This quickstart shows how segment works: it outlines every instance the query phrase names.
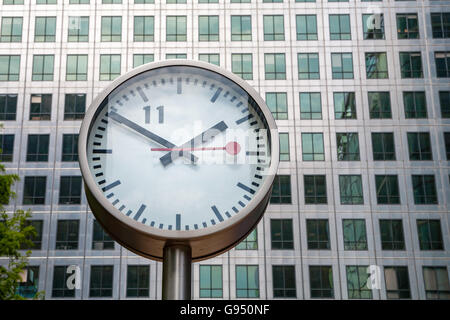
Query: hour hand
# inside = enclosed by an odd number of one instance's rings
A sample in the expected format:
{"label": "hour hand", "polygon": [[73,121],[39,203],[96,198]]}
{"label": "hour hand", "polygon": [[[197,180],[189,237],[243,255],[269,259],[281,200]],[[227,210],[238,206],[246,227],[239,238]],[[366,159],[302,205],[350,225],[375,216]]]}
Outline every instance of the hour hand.
{"label": "hour hand", "polygon": [[[203,132],[180,146],[177,146],[176,149],[191,148],[195,146],[206,142],[214,138],[218,134],[225,131],[228,127],[223,120],[212,127]],[[185,156],[185,151],[178,151],[174,150],[176,151],[171,151],[159,158],[164,167],[171,163],[175,159],[181,155]]]}
{"label": "hour hand", "polygon": [[[159,136],[148,130],[142,127],[130,120],[120,115],[114,111],[109,111],[107,116],[120,123],[121,123],[131,129],[157,143],[162,146],[168,148],[172,148],[176,147],[176,145]],[[187,152],[183,152],[183,156],[190,160],[192,162],[198,161],[198,157],[197,157],[191,153]]]}

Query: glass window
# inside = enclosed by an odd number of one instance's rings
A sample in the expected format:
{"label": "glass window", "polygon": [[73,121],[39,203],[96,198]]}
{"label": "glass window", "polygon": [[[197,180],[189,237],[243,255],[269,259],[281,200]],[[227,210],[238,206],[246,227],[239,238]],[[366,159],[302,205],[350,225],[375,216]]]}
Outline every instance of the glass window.
{"label": "glass window", "polygon": [[37,42],[55,42],[56,28],[56,17],[36,17],[35,24],[35,34],[34,41]]}
{"label": "glass window", "polygon": [[450,52],[435,52],[435,61],[437,76],[439,78],[446,78],[450,77]]}
{"label": "glass window", "polygon": [[67,283],[71,274],[68,270],[68,266],[54,266],[53,276],[52,293],[52,298],[71,298],[75,297],[75,288],[71,289],[68,288]]}
{"label": "glass window", "polygon": [[250,15],[246,15],[244,16],[231,16],[231,40],[234,41],[251,41],[252,39],[252,34],[251,17]]}
{"label": "glass window", "polygon": [[387,57],[385,52],[372,52],[370,53],[365,53],[366,69],[366,75],[367,79],[388,79],[388,70]]}
{"label": "glass window", "polygon": [[32,81],[53,81],[54,65],[54,55],[33,55]]}
{"label": "glass window", "polygon": [[288,161],[290,160],[289,143],[289,133],[279,133],[280,152],[280,156],[279,160],[282,161]]}
{"label": "glass window", "polygon": [[[450,91],[439,91],[439,101],[441,112],[442,119],[443,118],[450,118]],[[0,98],[1,100],[1,95]]]}
{"label": "glass window", "polygon": [[273,294],[274,298],[296,298],[296,287],[295,270],[295,266],[291,265],[272,265],[273,290]]}
{"label": "glass window", "polygon": [[402,220],[400,219],[380,219],[379,222],[380,226],[380,230],[381,242],[382,250],[405,250],[404,234]]}
{"label": "glass window", "polygon": [[356,109],[355,92],[334,92],[333,95],[335,115],[335,119],[357,119]]}
{"label": "glass window", "polygon": [[154,61],[154,55],[152,54],[134,54],[133,57],[133,68],[135,68],[144,64],[149,63]]}
{"label": "glass window", "polygon": [[0,42],[21,42],[22,38],[22,30],[23,18],[21,17],[2,17],[1,24]]}
{"label": "glass window", "polygon": [[304,175],[305,202],[305,204],[327,204],[326,181],[326,175]]}
{"label": "glass window", "polygon": [[408,266],[385,266],[384,271],[386,290],[387,299],[410,299],[411,297],[409,279],[408,270]]}
{"label": "glass window", "polygon": [[14,134],[0,134],[0,162],[11,162],[13,161],[14,141]]}
{"label": "glass window", "polygon": [[102,16],[101,19],[101,41],[104,42],[120,42],[121,40],[122,26],[122,17],[120,16]]}
{"label": "glass window", "polygon": [[154,41],[154,16],[135,16],[134,19],[134,41],[137,42],[149,42]]}
{"label": "glass window", "polygon": [[114,241],[104,230],[100,224],[97,220],[94,220],[93,223],[92,244],[92,250],[114,250],[115,244],[114,246]]}
{"label": "glass window", "polygon": [[202,61],[210,63],[215,65],[220,66],[220,55],[218,54],[199,54],[199,60]]}
{"label": "glass window", "polygon": [[27,147],[26,162],[47,162],[49,153],[49,144],[50,134],[29,134],[28,136]]}
{"label": "glass window", "polygon": [[46,180],[47,176],[26,176],[24,180],[23,199],[23,205],[41,205],[45,204]]}
{"label": "glass window", "polygon": [[333,279],[332,266],[309,266],[310,291],[311,298],[334,298],[334,292]]}
{"label": "glass window", "polygon": [[183,53],[177,53],[173,54],[166,54],[166,59],[187,59],[187,55]]}
{"label": "glass window", "polygon": [[91,266],[90,279],[89,297],[112,297],[113,285],[113,265],[95,265]]}
{"label": "glass window", "polygon": [[66,81],[86,81],[87,79],[88,56],[89,55],[67,55],[66,76]]}
{"label": "glass window", "polygon": [[232,54],[232,72],[241,77],[242,79],[247,80],[253,80],[252,63],[252,55],[251,53],[249,54]]}
{"label": "glass window", "polygon": [[19,79],[20,65],[20,55],[0,55],[0,81],[18,81]]}
{"label": "glass window", "polygon": [[377,204],[400,204],[400,199],[398,181],[398,177],[395,175],[375,175],[376,188],[377,196]]}
{"label": "glass window", "polygon": [[289,249],[294,249],[293,238],[293,230],[292,219],[271,219],[271,240],[272,250],[282,249],[280,250]]}
{"label": "glass window", "polygon": [[433,38],[450,38],[450,13],[446,12],[434,13],[435,12],[431,13],[431,18],[432,34]]}
{"label": "glass window", "polygon": [[302,133],[302,157],[303,161],[325,161],[324,147],[323,138],[323,133]]}
{"label": "glass window", "polygon": [[415,39],[419,38],[418,19],[417,14],[413,13],[409,13],[411,14],[397,14],[397,29],[398,39]]}
{"label": "glass window", "polygon": [[367,244],[366,227],[364,219],[343,219],[343,230],[344,246],[344,250],[368,250]]}
{"label": "glass window", "polygon": [[31,226],[35,228],[36,233],[28,238],[32,243],[32,245],[30,246],[23,244],[20,246],[21,250],[41,250],[42,246],[43,225],[43,220],[26,220],[25,223],[26,226]]}
{"label": "glass window", "polygon": [[257,250],[258,248],[257,230],[255,228],[250,234],[235,247],[236,250]]}
{"label": "glass window", "polygon": [[330,246],[329,231],[329,226],[328,219],[306,219],[307,237],[308,250],[328,250],[332,247]]}
{"label": "glass window", "polygon": [[368,288],[369,274],[367,270],[369,266],[346,266],[347,282],[347,290],[349,299],[372,299],[372,291]]}
{"label": "glass window", "polygon": [[86,94],[65,94],[64,116],[64,120],[82,120],[84,117],[86,106]]}
{"label": "glass window", "polygon": [[127,285],[126,296],[134,298],[141,297],[149,297],[150,268],[150,266],[146,265],[127,265]]}
{"label": "glass window", "polygon": [[417,226],[420,248],[422,250],[444,250],[444,246],[442,236],[441,225],[440,220],[422,219],[417,219]]}
{"label": "glass window", "polygon": [[298,59],[298,80],[311,79],[320,79],[319,62],[319,57],[318,53],[298,53],[297,57]]}
{"label": "glass window", "polygon": [[296,15],[296,30],[297,40],[318,40],[317,27],[317,19],[316,15]]}
{"label": "glass window", "polygon": [[332,79],[354,79],[353,66],[352,53],[331,53],[332,73]]}
{"label": "glass window", "polygon": [[395,161],[396,159],[395,151],[394,134],[391,132],[372,132],[372,139],[373,157],[374,161]]}
{"label": "glass window", "polygon": [[61,161],[65,162],[69,161],[78,161],[78,134],[63,134],[62,153]]}
{"label": "glass window", "polygon": [[88,16],[84,16],[74,17],[70,16],[72,17],[69,17],[68,32],[68,42],[88,42],[89,36],[89,18]]}
{"label": "glass window", "polygon": [[287,96],[286,92],[267,92],[266,95],[266,103],[275,119],[278,120],[284,120],[288,119],[287,100]]}
{"label": "glass window", "polygon": [[267,41],[283,41],[285,40],[284,31],[284,16],[282,15],[265,15],[263,16],[264,34],[264,40]]}
{"label": "glass window", "polygon": [[185,16],[167,16],[166,19],[166,41],[187,41],[187,17]]}
{"label": "glass window", "polygon": [[259,298],[259,273],[258,266],[252,265],[236,265],[236,298]]}
{"label": "glass window", "polygon": [[199,275],[200,282],[199,286],[200,294],[200,298],[223,298],[223,286],[222,269],[222,265],[200,265],[199,268],[200,277]]}
{"label": "glass window", "polygon": [[3,0],[3,5],[23,5],[24,3],[24,1],[22,0]]}
{"label": "glass window", "polygon": [[[444,132],[444,141],[446,152],[446,160],[449,160],[450,162],[450,132]],[[3,148],[2,150],[4,150]]]}
{"label": "glass window", "polygon": [[349,204],[354,205],[359,204],[363,204],[363,194],[361,176],[359,175],[340,175],[339,178],[340,190],[341,204],[344,205]]}
{"label": "glass window", "polygon": [[330,40],[351,40],[350,15],[346,14],[330,14],[329,16]]}
{"label": "glass window", "polygon": [[422,118],[427,118],[427,107],[425,93],[424,91],[415,91],[413,92],[403,92],[403,99],[405,111],[405,119]]}
{"label": "glass window", "polygon": [[321,92],[300,92],[299,95],[300,106],[301,118],[303,120],[309,120],[322,119]]}
{"label": "glass window", "polygon": [[60,178],[59,205],[72,205],[81,203],[81,195],[82,181],[81,176],[61,176]]}
{"label": "glass window", "polygon": [[432,160],[432,153],[430,136],[429,132],[408,132],[407,135],[409,154],[409,159],[412,161],[419,161]]}
{"label": "glass window", "polygon": [[381,13],[376,13],[372,14],[362,14],[363,32],[363,37],[365,40],[372,39],[370,40],[385,39],[384,28],[384,15]]}
{"label": "glass window", "polygon": [[56,239],[56,243],[55,250],[78,250],[79,226],[79,220],[58,220],[57,225]]}
{"label": "glass window", "polygon": [[199,41],[219,41],[219,16],[215,15],[213,16],[200,16],[198,17],[198,21],[199,27],[198,25],[199,33]]}
{"label": "glass window", "polygon": [[450,289],[448,273],[446,266],[423,266],[423,274],[425,287],[426,299],[442,299],[446,300],[450,299]]}
{"label": "glass window", "polygon": [[102,54],[104,55],[100,55],[100,81],[111,81],[120,76],[121,70],[121,55],[119,54]]}
{"label": "glass window", "polygon": [[292,203],[291,194],[291,180],[289,175],[276,175],[274,181],[271,198],[270,199],[270,203],[275,204],[290,204]]}
{"label": "glass window", "polygon": [[19,282],[18,286],[15,293],[23,297],[24,298],[33,299],[37,293],[38,292],[39,282],[39,266],[28,266],[23,269],[25,273],[26,277],[26,278],[25,282]]}
{"label": "glass window", "polygon": [[17,100],[18,95],[16,94],[0,94],[0,120],[7,121],[14,121],[16,120]]}
{"label": "glass window", "polygon": [[421,52],[399,52],[400,59],[401,75],[402,78],[423,78],[422,64],[421,59]]}
{"label": "glass window", "polygon": [[359,161],[360,159],[359,146],[358,133],[336,133],[337,145],[337,157],[338,161]]}
{"label": "glass window", "polygon": [[370,117],[372,119],[391,119],[392,117],[391,111],[390,92],[368,92],[368,97]]}
{"label": "glass window", "polygon": [[286,80],[286,68],[285,53],[267,53],[264,55],[265,59],[265,80]]}
{"label": "glass window", "polygon": [[51,116],[52,100],[52,94],[32,94],[31,97],[30,109],[30,113],[29,120],[50,120]]}
{"label": "glass window", "polygon": [[438,204],[437,194],[436,190],[435,179],[434,175],[412,175],[413,191],[415,204]]}

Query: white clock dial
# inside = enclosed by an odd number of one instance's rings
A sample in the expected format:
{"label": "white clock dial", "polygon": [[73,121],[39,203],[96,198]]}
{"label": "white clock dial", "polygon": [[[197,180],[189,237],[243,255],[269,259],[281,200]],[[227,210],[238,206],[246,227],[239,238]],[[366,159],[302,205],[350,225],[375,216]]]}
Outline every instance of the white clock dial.
{"label": "white clock dial", "polygon": [[227,78],[207,70],[191,66],[170,66],[164,68],[154,69],[130,79],[112,91],[99,107],[91,123],[86,145],[88,166],[96,184],[107,200],[122,214],[146,226],[166,230],[197,230],[219,224],[237,215],[252,201],[266,178],[265,170],[271,165],[271,151],[266,122],[259,107],[245,91]]}

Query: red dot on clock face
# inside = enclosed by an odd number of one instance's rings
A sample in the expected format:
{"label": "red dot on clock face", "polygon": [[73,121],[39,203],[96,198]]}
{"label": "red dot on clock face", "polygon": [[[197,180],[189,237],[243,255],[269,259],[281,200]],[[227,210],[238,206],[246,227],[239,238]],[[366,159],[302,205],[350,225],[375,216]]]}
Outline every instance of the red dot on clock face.
{"label": "red dot on clock face", "polygon": [[241,147],[239,143],[234,141],[227,143],[225,147],[226,152],[231,155],[235,155],[239,153],[241,149]]}

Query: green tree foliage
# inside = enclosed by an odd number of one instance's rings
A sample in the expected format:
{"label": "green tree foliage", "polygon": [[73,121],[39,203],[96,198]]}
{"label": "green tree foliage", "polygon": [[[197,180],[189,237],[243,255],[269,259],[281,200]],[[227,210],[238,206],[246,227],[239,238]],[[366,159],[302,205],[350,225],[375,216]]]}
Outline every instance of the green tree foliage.
{"label": "green tree foliage", "polygon": [[[28,264],[28,257],[32,254],[30,250],[23,252],[23,247],[31,247],[33,243],[30,239],[37,234],[34,227],[27,222],[31,215],[30,211],[18,210],[11,214],[6,213],[3,206],[8,204],[10,199],[15,197],[15,193],[12,190],[12,185],[20,178],[14,174],[7,174],[4,166],[0,163],[0,256],[9,258],[7,266],[0,264],[0,300],[23,299],[17,292],[22,273]],[[41,293],[38,293],[35,298],[41,297]]]}

